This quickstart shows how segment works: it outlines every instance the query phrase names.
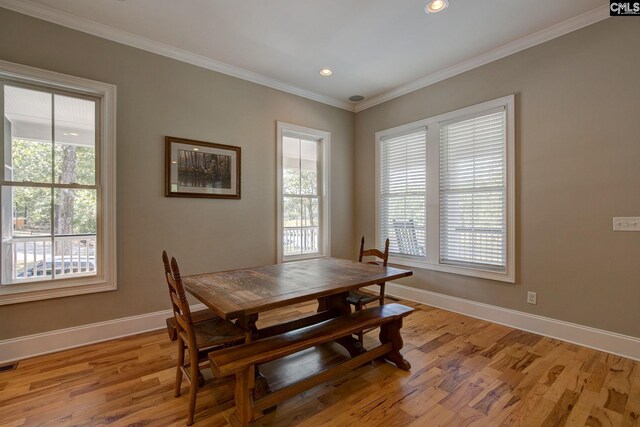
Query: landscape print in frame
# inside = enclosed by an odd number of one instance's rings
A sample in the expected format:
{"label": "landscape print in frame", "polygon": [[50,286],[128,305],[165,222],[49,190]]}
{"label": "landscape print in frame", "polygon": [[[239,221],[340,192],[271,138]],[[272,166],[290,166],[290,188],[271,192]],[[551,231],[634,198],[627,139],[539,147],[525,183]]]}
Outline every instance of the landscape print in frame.
{"label": "landscape print in frame", "polygon": [[166,169],[165,167],[166,181],[165,196],[172,197],[224,198],[231,199],[240,199],[241,178],[241,151],[240,147],[166,136],[165,141]]}

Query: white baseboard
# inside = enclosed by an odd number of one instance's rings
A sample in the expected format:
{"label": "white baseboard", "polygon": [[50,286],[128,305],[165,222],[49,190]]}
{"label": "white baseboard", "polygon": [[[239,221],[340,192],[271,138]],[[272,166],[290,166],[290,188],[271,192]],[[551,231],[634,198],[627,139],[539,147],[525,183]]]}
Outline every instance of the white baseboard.
{"label": "white baseboard", "polygon": [[[173,314],[171,309],[161,311],[79,326],[0,341],[0,364],[86,345],[160,329],[166,326],[165,319]],[[191,306],[192,312],[206,308],[202,303]]]}
{"label": "white baseboard", "polygon": [[[640,361],[640,338],[620,334],[577,324],[473,301],[441,294],[394,283],[387,282],[386,291],[387,295],[416,302],[519,329],[621,356]],[[369,289],[377,293],[380,287],[374,286]]]}
{"label": "white baseboard", "polygon": [[[387,295],[409,300],[534,333],[565,341],[640,361],[640,338],[633,337],[572,323],[450,296],[393,283],[386,283]],[[86,345],[164,328],[166,318],[172,315],[171,309],[156,312],[58,330],[27,336],[0,341],[0,364]],[[206,308],[202,303],[191,307],[192,312]],[[376,293],[379,287],[375,286],[370,289]]]}

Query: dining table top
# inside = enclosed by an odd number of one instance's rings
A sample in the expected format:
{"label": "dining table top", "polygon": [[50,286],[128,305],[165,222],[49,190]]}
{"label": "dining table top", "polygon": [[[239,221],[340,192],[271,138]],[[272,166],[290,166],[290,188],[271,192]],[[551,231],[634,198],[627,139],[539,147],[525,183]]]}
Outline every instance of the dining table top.
{"label": "dining table top", "polygon": [[412,271],[388,266],[383,266],[335,258],[322,258],[257,267],[185,276],[183,280],[185,289],[221,317],[229,320],[324,297],[371,285],[413,275]]}

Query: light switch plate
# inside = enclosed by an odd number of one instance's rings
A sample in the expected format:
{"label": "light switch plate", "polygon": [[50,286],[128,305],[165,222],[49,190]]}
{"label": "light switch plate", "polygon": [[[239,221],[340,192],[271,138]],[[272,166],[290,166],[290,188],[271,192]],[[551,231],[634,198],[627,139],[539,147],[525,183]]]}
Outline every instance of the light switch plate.
{"label": "light switch plate", "polygon": [[640,217],[613,217],[613,231],[640,231]]}

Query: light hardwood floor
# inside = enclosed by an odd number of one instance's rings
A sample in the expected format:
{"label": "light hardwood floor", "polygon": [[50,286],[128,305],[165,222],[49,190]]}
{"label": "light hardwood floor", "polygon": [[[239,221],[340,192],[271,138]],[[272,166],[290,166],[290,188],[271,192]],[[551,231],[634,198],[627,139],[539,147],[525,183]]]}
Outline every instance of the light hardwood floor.
{"label": "light hardwood floor", "polygon": [[[411,372],[404,372],[387,363],[376,361],[330,383],[315,388],[281,404],[276,411],[259,420],[258,426],[357,426],[517,426],[640,426],[640,363],[627,359],[419,304],[401,301],[417,310],[405,320],[403,353],[412,365]],[[178,398],[173,397],[176,349],[163,330],[21,361],[17,370],[0,373],[0,426],[42,425],[185,425],[187,393]],[[345,356],[335,355],[334,347],[328,346],[317,351],[307,351],[261,369],[275,389],[324,364],[334,362]],[[231,380],[210,382],[198,395],[195,425],[222,426],[233,409]],[[313,311],[316,305],[304,304],[263,317],[262,324]],[[364,338],[371,344],[376,336],[373,331]]]}

